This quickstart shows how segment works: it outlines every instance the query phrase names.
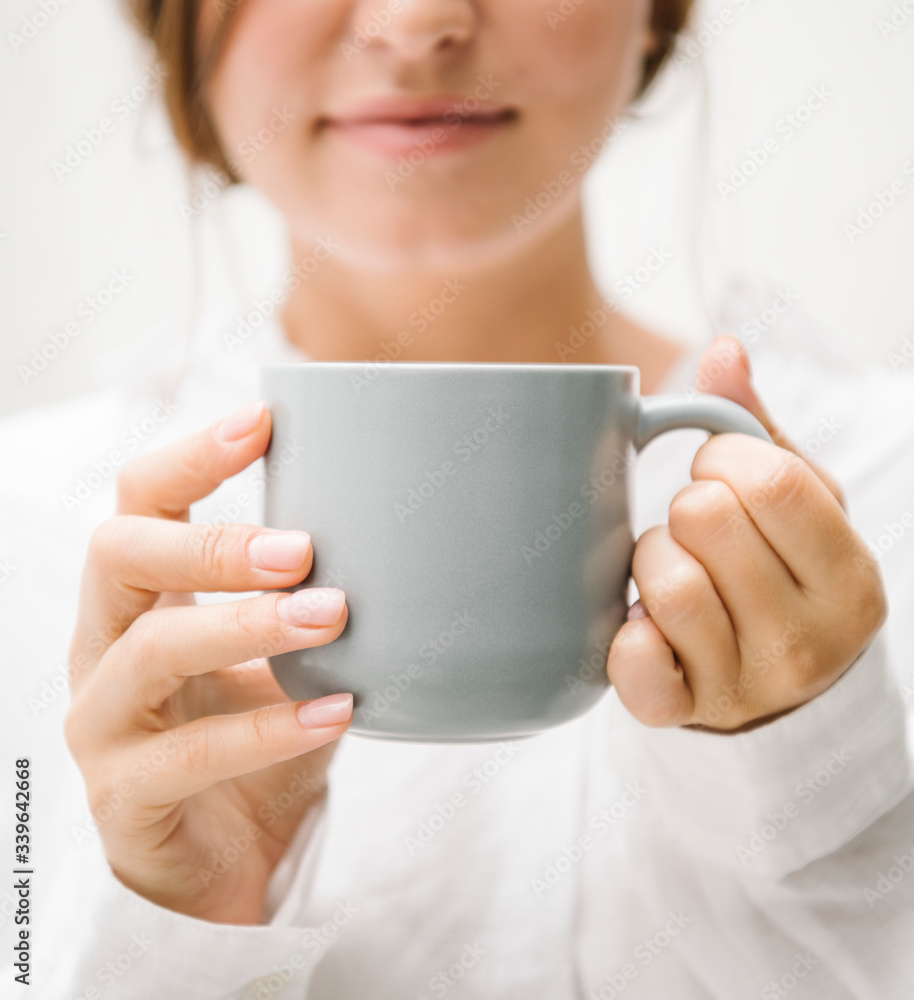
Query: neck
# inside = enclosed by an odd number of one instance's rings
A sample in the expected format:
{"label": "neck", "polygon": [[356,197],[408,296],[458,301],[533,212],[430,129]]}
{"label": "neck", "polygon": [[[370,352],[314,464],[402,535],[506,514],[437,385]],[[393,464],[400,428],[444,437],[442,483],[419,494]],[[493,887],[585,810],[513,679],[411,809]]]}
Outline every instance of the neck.
{"label": "neck", "polygon": [[[681,350],[608,309],[589,271],[580,206],[564,222],[511,256],[484,268],[436,272],[378,273],[358,270],[334,257],[321,264],[289,297],[282,316],[288,338],[315,360],[376,360],[470,362],[512,362],[634,364],[642,369],[642,391],[652,392]],[[311,248],[293,243],[294,260],[307,257]]]}

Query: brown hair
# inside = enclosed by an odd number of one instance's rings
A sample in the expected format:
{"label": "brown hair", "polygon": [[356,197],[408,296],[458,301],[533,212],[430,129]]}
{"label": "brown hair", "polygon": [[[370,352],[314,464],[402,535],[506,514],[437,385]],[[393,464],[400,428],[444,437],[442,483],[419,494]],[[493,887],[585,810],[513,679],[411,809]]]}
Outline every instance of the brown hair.
{"label": "brown hair", "polygon": [[[131,12],[140,29],[153,43],[167,73],[164,93],[167,109],[179,144],[193,163],[209,163],[222,171],[233,181],[239,181],[222,148],[204,98],[206,81],[217,60],[230,28],[233,14],[244,0],[219,0],[219,27],[201,59],[196,26],[198,0],[128,0]],[[644,57],[642,75],[636,97],[644,93],[670,54],[677,36],[685,25],[693,0],[653,0],[651,26],[657,42]]]}

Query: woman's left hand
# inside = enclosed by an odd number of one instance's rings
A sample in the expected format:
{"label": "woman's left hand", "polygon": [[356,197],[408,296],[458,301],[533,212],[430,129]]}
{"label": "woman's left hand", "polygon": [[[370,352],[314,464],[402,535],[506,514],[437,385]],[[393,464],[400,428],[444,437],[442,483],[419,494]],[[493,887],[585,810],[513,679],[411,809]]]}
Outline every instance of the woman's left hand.
{"label": "woman's left hand", "polygon": [[632,573],[641,596],[613,642],[607,665],[608,675],[626,709],[647,726],[696,726],[729,732],[754,726],[806,703],[829,687],[866,647],[885,620],[887,606],[878,567],[844,513],[840,490],[827,474],[802,455],[775,426],[751,386],[748,361],[737,339],[718,338],[702,359],[698,386],[742,404],[766,427],[775,445],[740,434],[713,435],[698,451],[691,470],[693,480],[671,502],[668,526],[650,528],[636,543]]}

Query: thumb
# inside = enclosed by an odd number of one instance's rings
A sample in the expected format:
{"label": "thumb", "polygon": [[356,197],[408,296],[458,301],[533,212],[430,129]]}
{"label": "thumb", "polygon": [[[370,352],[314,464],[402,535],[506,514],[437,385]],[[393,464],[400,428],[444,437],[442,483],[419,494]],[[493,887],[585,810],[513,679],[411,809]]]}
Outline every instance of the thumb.
{"label": "thumb", "polygon": [[732,336],[726,335],[717,337],[699,361],[696,385],[700,391],[726,398],[742,406],[758,419],[778,446],[794,452],[799,452],[775,424],[770,414],[759,397],[752,383],[752,374],[748,355],[739,340]]}
{"label": "thumb", "polygon": [[839,486],[826,471],[808,457],[777,425],[758,395],[752,383],[751,365],[746,351],[738,339],[727,334],[716,338],[699,362],[696,384],[699,391],[721,396],[739,404],[756,417],[769,434],[776,445],[803,458],[844,507],[844,500]]}

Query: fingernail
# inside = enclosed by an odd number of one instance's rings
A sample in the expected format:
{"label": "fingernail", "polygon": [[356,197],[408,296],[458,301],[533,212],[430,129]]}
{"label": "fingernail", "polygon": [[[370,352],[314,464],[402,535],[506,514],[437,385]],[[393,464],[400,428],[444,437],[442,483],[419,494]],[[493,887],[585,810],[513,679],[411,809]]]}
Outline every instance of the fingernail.
{"label": "fingernail", "polygon": [[304,562],[310,546],[310,537],[308,533],[296,531],[258,534],[251,539],[248,546],[248,554],[252,564],[256,567],[264,570],[285,571],[300,568]]}
{"label": "fingernail", "polygon": [[251,433],[259,424],[265,405],[265,401],[261,400],[243,406],[226,416],[217,427],[217,433],[220,439],[227,442],[237,441]]}
{"label": "fingernail", "polygon": [[309,728],[334,725],[348,721],[352,714],[353,700],[352,694],[335,694],[300,705],[295,712],[300,724],[304,727]]}
{"label": "fingernail", "polygon": [[649,612],[647,608],[639,598],[629,609],[627,615],[627,621],[642,618],[650,617]]}
{"label": "fingernail", "polygon": [[293,625],[329,626],[337,623],[341,618],[345,602],[344,592],[335,588],[304,588],[278,602],[277,611],[280,618],[287,623]]}

